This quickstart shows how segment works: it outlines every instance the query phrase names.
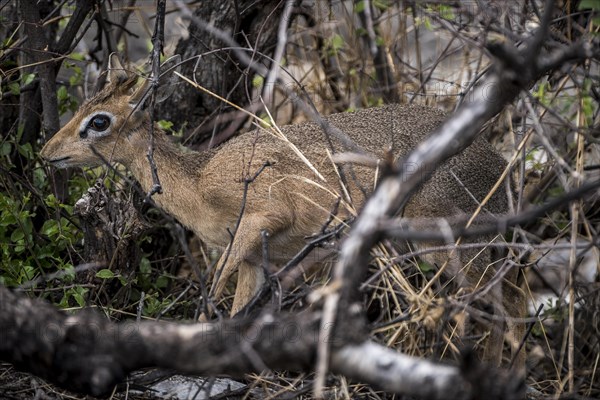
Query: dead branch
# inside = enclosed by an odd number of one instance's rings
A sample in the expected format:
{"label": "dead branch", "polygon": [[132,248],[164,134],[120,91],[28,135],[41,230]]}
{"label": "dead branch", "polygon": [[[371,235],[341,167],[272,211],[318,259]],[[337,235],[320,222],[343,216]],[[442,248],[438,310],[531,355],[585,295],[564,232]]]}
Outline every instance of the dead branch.
{"label": "dead branch", "polygon": [[[600,181],[593,181],[580,186],[580,187],[549,201],[542,205],[529,208],[517,214],[503,217],[496,215],[492,217],[479,217],[474,220],[473,227],[466,227],[468,219],[460,218],[437,219],[431,218],[421,218],[414,220],[404,218],[399,220],[387,219],[381,221],[378,229],[386,235],[400,239],[409,239],[413,241],[429,241],[433,240],[444,241],[448,239],[448,232],[454,238],[462,237],[467,238],[481,237],[487,234],[505,234],[509,228],[528,223],[568,204],[581,199],[587,194],[600,188]],[[452,229],[441,233],[439,227],[445,222],[450,223]]]}
{"label": "dead branch", "polygon": [[[157,367],[173,369],[182,373],[205,375],[227,374],[237,376],[250,372],[259,372],[267,368],[282,370],[310,371],[314,364],[319,333],[320,312],[312,312],[293,315],[264,312],[256,319],[243,318],[187,325],[152,321],[113,323],[98,313],[86,311],[71,315],[59,311],[42,300],[30,298],[0,286],[0,359],[13,363],[17,368],[33,373],[65,388],[98,396],[108,393],[132,371],[146,367]],[[331,369],[385,390],[426,399],[477,399],[481,381],[469,378],[477,370],[489,377],[485,393],[496,393],[500,396],[486,398],[522,398],[522,381],[490,369],[466,365],[461,368],[443,365],[401,354],[369,340],[360,343],[340,345],[332,354]]]}

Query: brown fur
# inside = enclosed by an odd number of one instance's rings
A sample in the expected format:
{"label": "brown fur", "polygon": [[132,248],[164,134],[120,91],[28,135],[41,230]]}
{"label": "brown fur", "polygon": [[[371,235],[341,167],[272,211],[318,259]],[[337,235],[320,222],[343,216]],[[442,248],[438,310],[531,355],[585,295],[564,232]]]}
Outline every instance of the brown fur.
{"label": "brown fur", "polygon": [[[212,283],[215,298],[221,297],[226,283],[234,272],[238,270],[238,283],[231,312],[232,316],[247,304],[263,283],[264,279],[261,267],[261,230],[268,230],[270,237],[271,261],[276,264],[287,260],[305,244],[305,237],[317,233],[326,219],[337,197],[345,198],[336,169],[326,151],[327,147],[323,131],[314,123],[282,127],[283,133],[310,161],[326,180],[321,180],[292,150],[289,144],[266,131],[259,130],[240,135],[214,150],[202,153],[183,151],[173,144],[159,128],[155,129],[155,159],[164,193],[153,197],[158,205],[196,233],[208,245],[223,249],[231,243],[227,228],[233,229],[239,216],[244,188],[243,180],[254,175],[266,161],[272,163],[249,186],[244,214],[219,281]],[[92,145],[106,160],[122,163],[130,170],[145,190],[149,190],[152,180],[146,154],[149,138],[149,119],[146,112],[132,109],[132,99],[139,97],[139,93],[130,95],[120,75],[100,94],[82,106],[70,122],[53,137],[41,151],[42,157],[60,167],[101,165],[102,161],[91,149]],[[505,167],[505,161],[481,138],[462,153],[442,166],[404,208],[404,217],[441,217],[471,213],[477,206],[471,195],[480,201],[484,198]],[[421,106],[392,105],[329,116],[328,121],[346,133],[361,147],[381,159],[389,148],[397,156],[403,156],[444,119],[443,113],[435,109]],[[343,167],[349,182],[348,190],[354,207],[361,207],[366,199],[361,187],[369,194],[377,178],[374,169],[354,165],[351,172],[348,166]],[[115,116],[110,135],[104,137],[80,139],[79,126],[86,117],[102,111],[109,112]],[[504,296],[508,316],[520,316],[522,300],[518,288],[508,285],[503,297],[501,292],[493,300],[499,302]],[[466,280],[468,287],[475,284],[491,260],[487,253],[475,260]],[[485,208],[493,213],[505,213],[508,209],[506,195],[495,194]],[[343,218],[354,211],[345,201],[338,218]],[[431,262],[443,262],[448,255],[438,254],[427,259]],[[477,252],[467,251],[459,256],[463,264]],[[467,193],[450,172],[454,173],[472,194]],[[334,140],[337,150],[344,149]]]}

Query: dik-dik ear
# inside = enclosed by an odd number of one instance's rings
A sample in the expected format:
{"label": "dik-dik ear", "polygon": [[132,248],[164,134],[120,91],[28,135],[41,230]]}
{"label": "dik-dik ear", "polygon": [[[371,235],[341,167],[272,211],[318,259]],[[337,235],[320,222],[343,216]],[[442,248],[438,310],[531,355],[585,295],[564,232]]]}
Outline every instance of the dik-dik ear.
{"label": "dik-dik ear", "polygon": [[[180,55],[174,55],[161,64],[161,71],[156,98],[156,103],[159,103],[165,100],[174,92],[177,82],[177,77],[175,73],[180,71],[181,58]],[[129,104],[133,107],[140,109],[144,107],[145,102],[150,98],[151,79],[146,79],[136,90],[129,99]]]}
{"label": "dik-dik ear", "polygon": [[123,83],[128,80],[129,76],[123,67],[117,53],[112,52],[109,56],[107,76],[107,80],[109,84],[114,85],[118,85]]}

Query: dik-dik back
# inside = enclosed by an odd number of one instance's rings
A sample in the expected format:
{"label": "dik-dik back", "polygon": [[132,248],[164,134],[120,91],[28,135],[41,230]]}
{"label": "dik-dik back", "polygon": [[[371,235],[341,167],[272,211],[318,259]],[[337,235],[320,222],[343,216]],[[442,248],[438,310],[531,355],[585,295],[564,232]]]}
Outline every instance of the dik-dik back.
{"label": "dik-dik back", "polygon": [[[229,278],[237,270],[238,280],[231,315],[240,311],[264,283],[261,230],[268,232],[270,262],[275,266],[287,260],[305,245],[305,237],[318,233],[338,198],[343,199],[337,218],[341,220],[361,207],[378,180],[376,168],[344,165],[336,166],[332,160],[327,138],[317,124],[306,123],[281,128],[285,140],[266,130],[258,130],[240,135],[216,149],[202,153],[182,151],[156,125],[154,157],[163,189],[154,199],[163,208],[192,230],[210,246],[229,249],[219,262],[220,278],[213,283],[212,294],[219,300]],[[113,57],[107,88],[83,105],[69,123],[42,148],[41,156],[58,167],[89,166],[116,161],[128,167],[145,190],[149,190],[153,182],[146,155],[150,138],[148,113],[143,109],[147,85],[137,88]],[[441,217],[472,213],[505,168],[504,160],[483,140],[478,140],[461,154],[442,166],[405,207],[403,215],[407,217]],[[329,116],[327,121],[346,133],[361,147],[380,158],[389,151],[400,159],[443,120],[443,113],[430,107],[392,105]],[[495,194],[485,207],[492,213],[507,212],[507,200],[504,194]],[[483,271],[489,260],[484,257],[475,263],[475,276]],[[244,180],[264,168],[249,185],[244,203]],[[441,262],[448,255],[438,254],[428,260]],[[244,210],[233,239],[231,235],[238,221],[243,202]],[[460,259],[464,265],[472,253],[466,253]],[[336,151],[345,150],[332,138]]]}

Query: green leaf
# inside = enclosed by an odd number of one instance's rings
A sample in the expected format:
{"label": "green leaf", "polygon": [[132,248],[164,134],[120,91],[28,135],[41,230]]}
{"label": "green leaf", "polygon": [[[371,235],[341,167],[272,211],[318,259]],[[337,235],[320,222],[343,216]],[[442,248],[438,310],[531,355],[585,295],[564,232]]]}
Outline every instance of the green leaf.
{"label": "green leaf", "polygon": [[264,113],[260,115],[260,119],[259,121],[262,127],[266,128],[270,128],[272,126],[272,122],[271,118],[266,114]]}
{"label": "green leaf", "polygon": [[141,273],[146,274],[150,274],[151,270],[150,262],[147,257],[143,257],[140,261],[139,269]]}
{"label": "green leaf", "polygon": [[20,241],[24,239],[25,235],[25,234],[22,229],[18,228],[12,232],[10,239],[11,237],[11,241],[15,243]]}
{"label": "green leaf", "polygon": [[115,276],[113,272],[111,270],[107,269],[101,269],[103,270],[99,270],[96,274],[96,277],[102,279],[109,279],[114,277]]}
{"label": "green leaf", "polygon": [[69,264],[65,264],[64,268],[63,269],[64,276],[63,279],[68,280],[73,280],[75,277],[75,269],[73,265]]}
{"label": "green leaf", "polygon": [[366,29],[362,27],[359,27],[355,29],[355,34],[360,37],[365,36],[368,34]]}
{"label": "green leaf", "polygon": [[54,194],[49,194],[44,200],[46,205],[51,208],[55,208],[59,206],[59,203],[57,199]]}
{"label": "green leaf", "polygon": [[21,77],[22,82],[24,86],[30,84],[35,78],[35,74],[31,73],[32,74],[27,74]]}
{"label": "green leaf", "polygon": [[331,48],[336,52],[344,47],[345,43],[344,39],[341,35],[337,34],[333,36],[331,40]]}
{"label": "green leaf", "polygon": [[20,93],[20,86],[18,82],[13,82],[9,84],[8,87],[10,91],[13,95],[19,95]]}
{"label": "green leaf", "polygon": [[43,227],[42,225],[41,233],[49,237],[53,237],[57,235],[60,231],[58,222],[54,219],[50,219],[45,221]]}
{"label": "green leaf", "polygon": [[578,10],[591,9],[596,11],[600,10],[600,3],[596,0],[581,0],[580,4],[579,2]]}
{"label": "green leaf", "polygon": [[12,144],[8,142],[3,142],[1,146],[0,147],[0,156],[7,156],[11,154],[12,150]]}
{"label": "green leaf", "polygon": [[438,13],[441,17],[441,18],[452,21],[456,18],[455,17],[452,7],[442,4],[440,4]]}
{"label": "green leaf", "polygon": [[363,12],[365,9],[365,3],[364,1],[360,1],[356,3],[355,2],[354,8],[354,12],[359,13]]}
{"label": "green leaf", "polygon": [[374,0],[373,3],[374,7],[375,7],[381,11],[386,11],[389,7],[389,1],[387,0]]}
{"label": "green leaf", "polygon": [[65,86],[60,86],[57,91],[57,97],[59,101],[63,101],[67,100],[69,96],[67,90]]}
{"label": "green leaf", "polygon": [[434,268],[431,264],[423,262],[419,262],[418,265],[418,266],[421,271],[421,272],[426,273],[430,272],[434,270]]}
{"label": "green leaf", "polygon": [[159,120],[157,123],[161,129],[166,131],[171,130],[174,124],[173,123],[173,122],[165,120]]}
{"label": "green leaf", "polygon": [[431,21],[429,17],[425,17],[423,21],[424,25],[427,30],[432,31],[433,29],[433,27]]}
{"label": "green leaf", "polygon": [[35,268],[29,265],[23,265],[21,269],[21,275],[22,279],[21,282],[24,282],[33,280],[35,276]]}
{"label": "green leaf", "polygon": [[14,214],[7,213],[3,213],[2,216],[2,218],[0,222],[0,226],[9,226],[15,224],[17,221],[16,216],[15,218]]}
{"label": "green leaf", "polygon": [[161,276],[157,278],[156,283],[155,283],[157,288],[166,288],[169,282],[169,278],[167,276],[161,275]]}
{"label": "green leaf", "polygon": [[68,58],[79,61],[83,61],[85,58],[84,54],[80,53],[71,53]]}
{"label": "green leaf", "polygon": [[33,152],[32,148],[31,143],[26,143],[22,145],[19,145],[17,149],[20,154],[28,159],[31,159],[33,156]]}
{"label": "green leaf", "polygon": [[70,86],[76,86],[79,82],[79,77],[77,75],[73,75],[69,77],[69,82]]}
{"label": "green leaf", "polygon": [[145,298],[144,307],[144,315],[147,316],[151,316],[155,314],[160,308],[162,304],[161,303],[156,297],[158,295],[155,293],[151,295],[150,295]]}
{"label": "green leaf", "polygon": [[74,300],[75,300],[80,307],[85,307],[85,300],[84,296],[87,291],[87,289],[78,287],[77,290],[73,291],[72,296]]}
{"label": "green leaf", "polygon": [[264,77],[263,77],[259,75],[255,75],[252,80],[252,86],[256,88],[260,88],[263,85],[264,81]]}

